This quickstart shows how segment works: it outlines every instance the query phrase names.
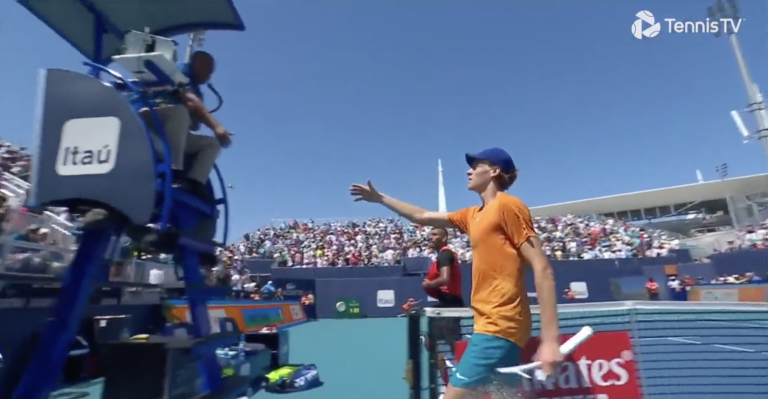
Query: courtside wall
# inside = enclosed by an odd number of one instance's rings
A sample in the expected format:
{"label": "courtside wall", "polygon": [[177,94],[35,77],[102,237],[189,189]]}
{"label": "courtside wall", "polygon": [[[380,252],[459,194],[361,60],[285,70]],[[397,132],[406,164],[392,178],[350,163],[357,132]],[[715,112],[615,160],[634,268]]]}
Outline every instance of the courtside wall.
{"label": "courtside wall", "polygon": [[[668,257],[627,259],[604,259],[573,261],[552,261],[560,303],[582,303],[648,299],[644,286],[649,278],[655,279],[663,287],[670,271],[674,270],[681,278],[686,275],[708,281],[724,274],[741,274],[752,271],[762,278],[768,275],[768,250],[745,250],[711,255],[709,263],[693,263],[685,250]],[[293,296],[312,290],[316,297],[317,318],[339,318],[338,305],[340,301],[353,300],[359,302],[361,317],[395,317],[403,313],[402,305],[410,298],[420,301],[419,306],[428,306],[433,300],[426,295],[421,288],[424,273],[431,262],[426,258],[407,259],[404,266],[333,268],[275,268],[271,267],[258,270],[263,274],[270,274],[277,285]],[[469,299],[471,290],[471,265],[465,263],[462,267],[464,297]],[[527,295],[532,304],[537,304],[532,273],[529,268],[526,274]],[[664,288],[660,293],[660,300],[677,300],[686,298],[675,297]],[[569,289],[576,294],[576,299],[568,299],[561,295],[565,289]]]}
{"label": "courtside wall", "polygon": [[[287,299],[298,297],[307,292],[315,292],[317,318],[337,318],[337,303],[342,299],[359,301],[361,317],[395,317],[402,314],[402,305],[409,297],[421,301],[420,306],[428,306],[431,301],[422,290],[423,271],[430,262],[426,259],[411,259],[402,267],[320,268],[316,269],[272,268],[273,262],[252,261],[248,264],[252,271],[270,275],[277,286],[284,289]],[[708,281],[719,275],[753,272],[765,280],[768,275],[768,250],[744,250],[710,255],[710,263],[679,262],[684,256],[657,258],[575,261],[553,261],[558,292],[571,287],[578,298],[569,300],[559,295],[559,303],[581,303],[648,299],[643,285],[649,277],[663,283],[671,266],[681,276],[688,275]],[[0,325],[0,353],[6,353],[32,332],[38,331],[49,315],[49,309],[30,306],[13,306],[0,309],[2,320],[16,320],[12,325]],[[92,306],[88,316],[130,314],[136,332],[147,332],[147,326],[162,326],[163,320],[160,304],[154,305],[126,305]],[[469,298],[471,290],[471,265],[462,265],[464,298]],[[537,304],[531,271],[525,276],[531,303]],[[668,290],[661,290],[661,299],[671,299]],[[732,288],[721,284],[720,288]]]}

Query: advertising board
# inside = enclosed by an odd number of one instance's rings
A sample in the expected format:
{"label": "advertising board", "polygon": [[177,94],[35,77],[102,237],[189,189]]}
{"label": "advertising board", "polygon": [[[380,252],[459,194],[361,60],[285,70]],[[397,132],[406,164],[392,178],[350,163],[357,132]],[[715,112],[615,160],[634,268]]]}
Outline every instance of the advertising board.
{"label": "advertising board", "polygon": [[[576,349],[561,365],[558,375],[543,381],[524,379],[521,388],[521,396],[527,398],[552,399],[576,398],[615,399],[643,399],[639,385],[638,374],[629,334],[621,331],[612,332],[599,332]],[[532,338],[523,350],[522,364],[530,363],[535,355],[539,343],[537,338]],[[469,342],[464,341],[454,344],[454,358],[458,365]],[[561,336],[564,342],[570,335]]]}
{"label": "advertising board", "polygon": [[752,302],[763,303],[768,302],[768,284],[745,284],[743,285],[713,285],[693,286],[688,293],[688,301],[694,301],[734,302]]}
{"label": "advertising board", "polygon": [[[208,302],[208,310],[212,332],[218,332],[218,319],[226,317],[234,319],[242,333],[252,333],[259,332],[263,327],[274,326],[281,329],[307,322],[307,318],[302,306],[299,301],[265,301],[257,302],[250,300],[217,300]],[[168,300],[166,304],[170,318],[169,322],[192,322],[187,301],[183,300]]]}

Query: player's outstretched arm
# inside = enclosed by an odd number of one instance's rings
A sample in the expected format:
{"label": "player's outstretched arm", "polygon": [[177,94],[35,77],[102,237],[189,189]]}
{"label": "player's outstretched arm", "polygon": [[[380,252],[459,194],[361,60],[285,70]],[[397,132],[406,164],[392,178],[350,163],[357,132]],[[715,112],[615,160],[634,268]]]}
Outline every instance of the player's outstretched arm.
{"label": "player's outstretched arm", "polygon": [[362,201],[380,204],[401,216],[415,223],[426,226],[449,228],[456,227],[449,221],[449,213],[430,211],[424,209],[401,201],[378,192],[369,179],[366,184],[353,184],[350,188],[350,193],[356,202]]}

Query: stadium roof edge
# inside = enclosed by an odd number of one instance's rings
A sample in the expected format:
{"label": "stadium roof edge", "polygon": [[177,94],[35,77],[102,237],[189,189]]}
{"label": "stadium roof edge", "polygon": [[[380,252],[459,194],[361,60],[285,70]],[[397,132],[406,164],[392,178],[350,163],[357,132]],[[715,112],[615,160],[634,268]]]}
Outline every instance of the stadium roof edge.
{"label": "stadium roof edge", "polygon": [[534,207],[530,209],[533,216],[543,217],[556,216],[568,214],[582,215],[599,214],[647,208],[698,201],[719,199],[727,197],[726,193],[748,195],[768,190],[768,173],[762,174],[670,187],[595,198]]}

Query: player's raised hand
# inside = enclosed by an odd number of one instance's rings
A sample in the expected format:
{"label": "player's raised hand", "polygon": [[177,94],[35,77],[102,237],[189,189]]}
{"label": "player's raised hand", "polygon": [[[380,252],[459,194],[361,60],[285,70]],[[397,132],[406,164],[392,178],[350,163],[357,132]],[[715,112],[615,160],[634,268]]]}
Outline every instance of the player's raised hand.
{"label": "player's raised hand", "polygon": [[355,202],[364,201],[372,203],[380,203],[382,200],[382,195],[375,188],[369,179],[366,184],[353,184],[350,188],[350,193],[353,197]]}

